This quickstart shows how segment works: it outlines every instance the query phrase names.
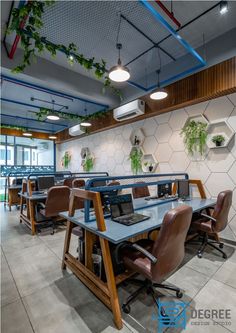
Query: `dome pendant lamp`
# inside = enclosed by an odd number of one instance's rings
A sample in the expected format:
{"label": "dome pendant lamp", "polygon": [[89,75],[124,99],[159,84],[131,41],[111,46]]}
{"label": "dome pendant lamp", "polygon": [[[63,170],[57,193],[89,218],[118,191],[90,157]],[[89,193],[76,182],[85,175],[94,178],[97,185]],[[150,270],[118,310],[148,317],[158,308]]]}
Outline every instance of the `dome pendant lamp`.
{"label": "dome pendant lamp", "polygon": [[112,67],[109,71],[109,77],[112,81],[119,82],[123,82],[127,81],[130,77],[130,74],[128,68],[122,65],[120,57],[120,50],[122,49],[122,45],[121,43],[117,43],[116,46],[117,49],[119,54],[118,61],[117,65]]}
{"label": "dome pendant lamp", "polygon": [[166,98],[168,95],[167,91],[165,89],[161,88],[160,87],[159,74],[160,76],[160,69],[156,71],[158,76],[158,80],[157,89],[150,94],[150,98],[154,100],[160,100]]}

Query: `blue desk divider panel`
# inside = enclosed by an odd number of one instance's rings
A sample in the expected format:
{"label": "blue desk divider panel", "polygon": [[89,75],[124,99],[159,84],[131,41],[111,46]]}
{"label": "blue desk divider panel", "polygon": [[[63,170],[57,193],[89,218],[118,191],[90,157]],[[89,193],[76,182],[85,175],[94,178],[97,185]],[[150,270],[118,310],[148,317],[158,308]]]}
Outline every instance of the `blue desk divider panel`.
{"label": "blue desk divider panel", "polygon": [[[85,189],[87,190],[99,192],[101,193],[116,190],[121,190],[140,187],[149,186],[157,186],[160,184],[171,183],[175,183],[179,179],[189,179],[188,173],[167,173],[165,174],[136,175],[124,176],[117,176],[97,177],[86,180]],[[90,218],[90,201],[85,199],[85,221],[88,222],[93,221]],[[120,183],[120,185],[107,186],[99,186],[95,187],[93,183],[99,182],[103,182],[103,181],[107,184],[111,182],[116,181]],[[141,209],[145,206],[141,206],[136,209]],[[157,205],[154,202],[153,205]],[[166,200],[163,202],[167,202]]]}

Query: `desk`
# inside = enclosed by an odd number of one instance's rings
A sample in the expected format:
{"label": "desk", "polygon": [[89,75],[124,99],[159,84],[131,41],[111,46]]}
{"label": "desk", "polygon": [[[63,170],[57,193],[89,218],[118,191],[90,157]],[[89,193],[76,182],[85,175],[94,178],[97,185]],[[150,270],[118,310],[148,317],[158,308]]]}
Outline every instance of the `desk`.
{"label": "desk", "polygon": [[6,189],[8,193],[8,198],[6,203],[5,201],[5,205],[7,203],[9,207],[9,211],[11,211],[11,206],[14,205],[19,205],[20,203],[19,193],[22,187],[22,185],[6,185]]}
{"label": "desk", "polygon": [[[118,223],[114,222],[109,218],[105,218],[105,230],[100,232],[96,221],[84,222],[84,214],[80,211],[76,211],[73,217],[69,216],[67,211],[59,215],[67,219],[67,227],[62,264],[63,270],[67,267],[113,312],[115,324],[119,330],[123,327],[117,291],[117,285],[132,275],[132,273],[126,272],[115,277],[113,270],[108,240],[109,241],[116,244],[136,236],[158,228],[161,226],[163,218],[166,212],[181,205],[188,205],[192,207],[194,212],[216,205],[216,200],[206,199],[200,199],[196,198],[189,201],[183,202],[173,201],[165,202],[158,200],[153,207],[154,202],[138,199],[134,200],[134,205],[140,214],[150,215],[150,219],[131,226],[125,226]],[[72,228],[77,225],[85,229],[85,263],[84,265],[68,252],[69,250]],[[92,254],[93,240],[97,235],[100,241],[107,282],[107,284],[101,280],[93,273],[91,256]],[[143,206],[145,208],[138,209]]]}
{"label": "desk", "polygon": [[26,193],[19,193],[19,194],[26,202],[26,215],[24,212],[23,205],[23,201],[22,201],[20,209],[20,220],[21,224],[23,222],[31,229],[32,235],[35,235],[36,231],[36,227],[37,223],[35,219],[35,207],[37,202],[43,202],[46,200],[47,196],[47,194],[46,193],[42,194],[35,194],[29,195]]}

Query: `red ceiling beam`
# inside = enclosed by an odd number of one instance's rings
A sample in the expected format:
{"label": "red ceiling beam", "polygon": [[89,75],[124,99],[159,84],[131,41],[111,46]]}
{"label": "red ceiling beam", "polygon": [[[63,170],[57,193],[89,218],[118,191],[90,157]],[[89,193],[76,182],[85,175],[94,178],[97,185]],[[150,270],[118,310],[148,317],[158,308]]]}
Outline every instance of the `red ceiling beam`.
{"label": "red ceiling beam", "polygon": [[[13,59],[15,53],[19,42],[20,41],[20,37],[21,36],[17,35],[16,36],[10,51],[8,55],[9,58],[12,59]],[[26,15],[20,23],[19,26],[20,29],[23,29],[25,25],[28,18],[28,15]]]}
{"label": "red ceiling beam", "polygon": [[162,3],[163,2],[159,0],[155,0],[155,1],[159,6],[167,15],[178,27],[179,28],[181,27],[181,23],[176,19],[173,13],[169,11],[167,7]]}

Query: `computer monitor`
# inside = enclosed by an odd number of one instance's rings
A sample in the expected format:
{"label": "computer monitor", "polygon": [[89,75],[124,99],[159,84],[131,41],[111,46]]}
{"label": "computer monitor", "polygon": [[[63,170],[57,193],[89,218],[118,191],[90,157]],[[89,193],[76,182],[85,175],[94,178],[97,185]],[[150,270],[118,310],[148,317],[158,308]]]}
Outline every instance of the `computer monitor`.
{"label": "computer monitor", "polygon": [[132,195],[130,194],[123,194],[125,195],[121,195],[115,196],[110,198],[110,207],[112,219],[117,217],[134,213],[134,211],[132,199]]}
{"label": "computer monitor", "polygon": [[55,177],[53,176],[39,176],[37,179],[37,186],[38,184],[37,188],[39,191],[43,191],[48,189],[54,186],[55,184]]}
{"label": "computer monitor", "polygon": [[104,180],[100,180],[102,181],[96,181],[92,183],[92,187],[101,187],[106,186],[106,181]]}
{"label": "computer monitor", "polygon": [[183,180],[178,180],[177,183],[177,189],[178,197],[182,199],[184,199],[189,198],[190,194],[189,181],[185,179]]}
{"label": "computer monitor", "polygon": [[164,184],[159,184],[158,187],[158,196],[159,198],[168,196],[172,195],[172,183],[162,183]]}

